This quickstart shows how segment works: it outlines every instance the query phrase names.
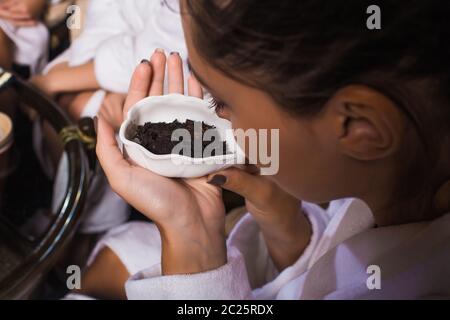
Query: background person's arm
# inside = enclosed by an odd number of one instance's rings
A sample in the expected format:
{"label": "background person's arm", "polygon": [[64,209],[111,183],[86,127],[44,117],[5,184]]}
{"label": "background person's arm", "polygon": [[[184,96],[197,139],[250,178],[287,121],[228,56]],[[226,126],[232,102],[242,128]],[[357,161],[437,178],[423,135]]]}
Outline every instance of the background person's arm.
{"label": "background person's arm", "polygon": [[67,66],[55,68],[47,74],[36,76],[31,79],[31,82],[44,92],[50,96],[53,96],[60,93],[69,93],[93,90],[96,90],[100,88],[99,84],[96,78],[93,61],[88,63],[74,67]]}

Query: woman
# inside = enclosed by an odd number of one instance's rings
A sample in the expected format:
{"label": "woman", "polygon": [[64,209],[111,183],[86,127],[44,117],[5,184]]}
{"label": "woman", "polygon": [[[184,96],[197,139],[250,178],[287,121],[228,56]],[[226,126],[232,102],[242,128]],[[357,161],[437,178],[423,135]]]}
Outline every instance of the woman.
{"label": "woman", "polygon": [[[406,298],[445,297],[449,296],[450,199],[450,114],[448,90],[450,73],[448,36],[450,8],[441,1],[412,1],[406,7],[395,1],[388,1],[382,6],[383,24],[381,30],[371,31],[366,28],[368,1],[355,1],[238,1],[182,0],[183,24],[192,72],[215,98],[214,106],[220,116],[230,120],[234,128],[280,129],[280,171],[267,179],[234,168],[202,179],[179,181],[163,178],[132,165],[123,158],[116,144],[113,131],[101,117],[98,122],[98,156],[112,186],[123,198],[155,222],[157,227],[131,226],[108,237],[139,243],[135,252],[124,253],[114,245],[102,248],[85,276],[84,293],[95,294],[100,287],[91,279],[95,271],[113,269],[110,279],[119,279],[116,289],[131,275],[126,285],[127,297],[133,299],[171,298],[224,299],[258,298],[267,299]],[[155,54],[150,63],[141,63],[134,76],[124,111],[147,94],[162,94],[162,57]],[[220,198],[220,188],[233,190],[246,197],[249,214],[237,225],[227,242],[224,235],[224,210]],[[173,65],[180,62],[172,57],[168,61],[172,93],[182,90],[181,80]],[[191,93],[201,97],[201,89],[191,81]],[[313,204],[331,202],[327,211]],[[133,266],[144,269],[136,274]],[[159,236],[161,257],[159,262]]]}

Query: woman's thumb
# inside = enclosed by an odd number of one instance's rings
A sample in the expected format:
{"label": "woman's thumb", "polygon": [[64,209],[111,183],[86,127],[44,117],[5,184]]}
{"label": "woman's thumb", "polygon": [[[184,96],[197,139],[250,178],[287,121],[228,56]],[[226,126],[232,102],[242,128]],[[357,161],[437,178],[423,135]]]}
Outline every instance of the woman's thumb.
{"label": "woman's thumb", "polygon": [[249,173],[240,169],[235,168],[232,168],[219,172],[213,174],[208,177],[208,183],[215,186],[220,187],[233,192],[237,193],[251,201],[254,198],[264,191],[267,185],[260,176],[256,176]]}

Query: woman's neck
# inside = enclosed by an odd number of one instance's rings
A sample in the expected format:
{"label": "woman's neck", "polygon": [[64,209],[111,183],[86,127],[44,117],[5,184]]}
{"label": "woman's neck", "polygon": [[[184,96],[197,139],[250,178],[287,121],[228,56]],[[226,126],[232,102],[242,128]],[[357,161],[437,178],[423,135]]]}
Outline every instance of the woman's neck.
{"label": "woman's neck", "polygon": [[410,198],[401,199],[391,195],[391,196],[382,201],[377,202],[372,199],[363,199],[371,209],[373,214],[376,225],[380,227],[386,226],[406,224],[432,220],[443,214],[436,213],[433,207],[431,197],[427,196],[425,194]]}

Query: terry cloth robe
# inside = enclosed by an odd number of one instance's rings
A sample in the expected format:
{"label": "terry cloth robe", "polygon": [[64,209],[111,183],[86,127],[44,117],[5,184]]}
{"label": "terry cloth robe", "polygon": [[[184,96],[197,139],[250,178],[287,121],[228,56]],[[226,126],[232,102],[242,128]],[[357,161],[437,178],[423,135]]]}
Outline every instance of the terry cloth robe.
{"label": "terry cloth robe", "polygon": [[327,211],[310,203],[303,203],[302,208],[312,224],[313,234],[309,244],[299,259],[291,266],[281,272],[277,271],[270,257],[260,230],[253,217],[249,213],[235,226],[227,242],[228,263],[218,269],[198,274],[161,276],[159,232],[154,225],[146,223],[135,223],[122,226],[106,235],[97,246],[90,259],[90,264],[102,247],[109,246],[125,265],[132,276],[126,284],[128,299],[324,299],[426,299],[450,297],[450,213],[433,221],[394,226],[375,228],[371,211],[362,201],[355,199],[333,201]]}
{"label": "terry cloth robe", "polygon": [[84,64],[92,60],[94,61],[96,77],[102,89],[114,92],[127,93],[130,79],[137,64],[144,58],[149,58],[156,48],[163,48],[167,53],[177,51],[186,61],[187,55],[187,50],[185,46],[180,14],[170,8],[161,1],[135,0],[96,0],[89,2],[84,29],[80,37],[76,39],[69,49],[49,65],[48,70],[58,63],[68,62],[69,66],[76,66]]}

